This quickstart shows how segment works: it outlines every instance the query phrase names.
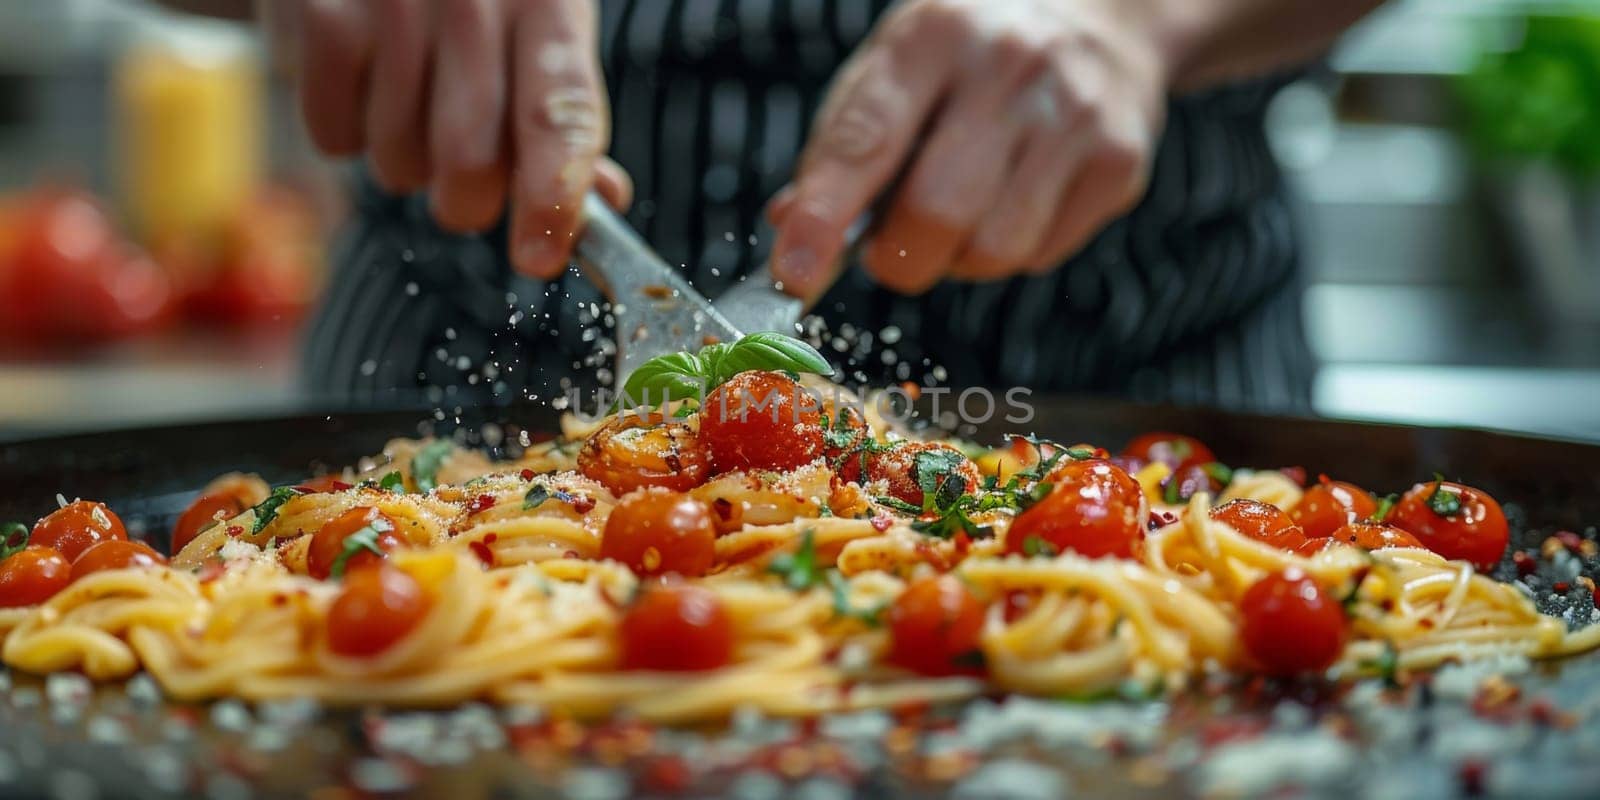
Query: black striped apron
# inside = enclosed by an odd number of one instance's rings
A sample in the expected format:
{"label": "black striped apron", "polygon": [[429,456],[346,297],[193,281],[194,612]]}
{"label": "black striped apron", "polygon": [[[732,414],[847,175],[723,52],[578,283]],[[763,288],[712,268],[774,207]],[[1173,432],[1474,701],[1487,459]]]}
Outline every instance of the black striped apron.
{"label": "black striped apron", "polygon": [[[1314,366],[1301,329],[1294,226],[1261,124],[1266,104],[1280,81],[1264,81],[1173,100],[1148,194],[1131,214],[1107,228],[1085,251],[1049,275],[979,285],[947,283],[920,297],[901,297],[874,286],[860,269],[851,269],[815,309],[823,324],[813,326],[825,351],[847,360],[850,381],[910,380],[1100,394],[1261,410],[1307,410]],[[602,54],[614,111],[613,156],[633,175],[638,195],[629,219],[703,292],[713,297],[766,257],[772,236],[761,215],[763,204],[787,179],[830,74],[865,34],[888,0],[603,0]],[[334,282],[310,332],[305,374],[320,399],[349,402],[425,402],[443,407],[548,398],[607,377],[603,310],[597,292],[574,272],[549,285],[514,276],[505,260],[503,228],[475,237],[448,236],[430,223],[422,199],[385,196],[361,176],[356,217],[337,244]]]}

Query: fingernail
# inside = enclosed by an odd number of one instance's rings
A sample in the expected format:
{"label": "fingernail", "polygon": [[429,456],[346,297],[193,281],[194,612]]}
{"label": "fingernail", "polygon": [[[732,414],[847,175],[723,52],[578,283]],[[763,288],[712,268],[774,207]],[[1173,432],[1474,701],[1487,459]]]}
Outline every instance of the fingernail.
{"label": "fingernail", "polygon": [[821,265],[817,253],[810,248],[802,246],[791,249],[782,256],[776,266],[778,277],[787,283],[802,287],[810,287],[817,278]]}

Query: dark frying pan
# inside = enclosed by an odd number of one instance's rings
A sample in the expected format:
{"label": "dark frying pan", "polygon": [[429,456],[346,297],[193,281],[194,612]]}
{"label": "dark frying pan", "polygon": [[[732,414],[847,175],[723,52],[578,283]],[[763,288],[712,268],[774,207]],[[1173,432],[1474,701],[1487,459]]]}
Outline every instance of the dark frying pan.
{"label": "dark frying pan", "polygon": [[[1262,416],[1210,410],[1063,398],[1038,398],[1033,422],[1018,426],[994,420],[969,437],[989,444],[1023,428],[1065,443],[1084,441],[1116,447],[1142,431],[1169,430],[1197,435],[1228,463],[1261,467],[1302,466],[1311,474],[1328,473],[1379,491],[1399,491],[1437,472],[1483,487],[1509,503],[1519,547],[1533,547],[1552,529],[1576,529],[1600,520],[1600,445],[1458,429],[1418,428]],[[558,428],[554,410],[529,406],[480,412],[477,418],[439,422],[427,411],[368,411],[223,421],[47,438],[0,445],[0,519],[32,520],[54,506],[56,493],[107,501],[138,531],[163,547],[171,520],[206,481],[227,471],[257,472],[274,484],[289,482],[375,454],[389,438],[458,429],[471,441],[503,448],[525,430],[536,440]],[[119,689],[109,689],[83,715],[65,722],[36,698],[26,703],[0,696],[0,796],[37,796],[94,783],[104,796],[169,796],[222,787],[291,797],[330,783],[350,785],[362,768],[371,771],[370,717],[331,715],[295,735],[295,744],[275,751],[252,750],[247,732],[218,729],[218,710],[167,710],[158,717],[125,716],[130,738],[170,736],[174,717],[201,720],[189,737],[169,746],[187,766],[183,779],[164,788],[150,782],[156,750],[134,750],[134,744],[94,742],[94,708],[127,709],[131,702]],[[422,770],[405,763],[386,776],[421,794],[460,796],[540,796],[571,787],[560,774],[528,769],[502,752],[479,752],[466,762]],[[1193,793],[1197,785],[1173,774],[1155,782],[1095,753],[1068,756],[1027,746],[1005,755],[1065,770],[1076,793],[1155,796]],[[1195,735],[1217,721],[1246,726],[1267,718],[1266,708],[1237,703],[1231,711],[1207,700],[1186,710],[1180,701],[1168,721],[1167,738]],[[1600,677],[1600,661],[1586,657],[1538,678],[1543,693],[1579,693]],[[1544,794],[1580,796],[1600,775],[1581,764],[1576,772],[1542,769]],[[936,787],[890,772],[868,775],[856,789],[877,796],[923,793]],[[1511,770],[1514,759],[1544,758],[1523,751],[1501,755]],[[42,686],[28,676],[8,676],[12,686]],[[1540,739],[1540,747],[1563,747],[1560,736]],[[727,780],[707,786],[708,792],[728,789]],[[1424,719],[1429,712],[1424,704],[1411,712]],[[1455,765],[1432,763],[1448,773]]]}

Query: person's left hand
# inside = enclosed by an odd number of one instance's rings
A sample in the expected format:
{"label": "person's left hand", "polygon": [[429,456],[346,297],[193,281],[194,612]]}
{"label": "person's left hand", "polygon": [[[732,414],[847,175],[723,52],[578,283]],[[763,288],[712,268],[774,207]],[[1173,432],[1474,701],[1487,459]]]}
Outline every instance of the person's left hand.
{"label": "person's left hand", "polygon": [[773,254],[773,273],[793,295],[815,298],[836,278],[847,228],[907,168],[863,253],[866,268],[882,285],[907,294],[924,292],[942,279],[987,280],[1052,269],[1141,199],[1164,114],[1168,67],[1157,27],[1136,0],[907,0],[889,13],[842,69],[819,113],[793,182],[775,197],[768,212],[778,232]]}

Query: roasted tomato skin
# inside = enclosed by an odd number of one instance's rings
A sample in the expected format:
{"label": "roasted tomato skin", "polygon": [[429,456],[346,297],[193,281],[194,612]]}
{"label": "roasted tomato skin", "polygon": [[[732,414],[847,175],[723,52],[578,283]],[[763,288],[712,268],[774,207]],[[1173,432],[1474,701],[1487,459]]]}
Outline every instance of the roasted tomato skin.
{"label": "roasted tomato skin", "polygon": [[245,507],[238,497],[229,493],[201,495],[184,512],[175,523],[172,534],[171,553],[177,554],[204,530],[218,520],[230,518],[243,512]]}
{"label": "roasted tomato skin", "polygon": [[1074,552],[1090,558],[1110,557],[1136,558],[1145,536],[1148,508],[1141,486],[1129,474],[1105,460],[1091,459],[1080,461],[1065,461],[1057,465],[1046,478],[1052,487],[1049,494],[1016,517],[1006,535],[1006,552],[1017,554]]}
{"label": "roasted tomato skin", "polygon": [[30,545],[0,562],[0,607],[11,608],[37,605],[46,601],[70,584],[72,566],[62,554],[51,548],[39,545]]}
{"label": "roasted tomato skin", "polygon": [[1299,503],[1289,512],[1291,520],[1301,528],[1307,538],[1328,537],[1345,524],[1370,518],[1377,510],[1377,503],[1368,492],[1351,483],[1324,479],[1316,485],[1306,490]]}
{"label": "roasted tomato skin", "polygon": [[[899,442],[886,451],[869,453],[866,458],[867,464],[866,482],[881,480],[886,484],[886,494],[907,503],[919,506],[923,505],[924,495],[919,483],[921,476],[917,467],[918,454],[935,453],[947,453],[959,459],[955,471],[959,476],[963,493],[971,493],[977,490],[980,478],[977,466],[961,452],[946,444],[926,442]],[[859,458],[846,459],[840,473],[841,478],[861,483]]]}
{"label": "roasted tomato skin", "polygon": [[346,574],[340,593],[329,607],[326,622],[327,645],[331,651],[342,656],[359,658],[377,656],[402,639],[419,625],[432,605],[432,599],[418,581],[407,572],[386,564],[380,564],[375,568],[357,570]]}
{"label": "roasted tomato skin", "polygon": [[1305,543],[1304,533],[1289,516],[1273,505],[1249,499],[1236,499],[1210,511],[1211,518],[1228,525],[1244,535],[1283,550],[1295,551]]}
{"label": "roasted tomato skin", "polygon": [[353,484],[346,482],[340,474],[327,474],[320,476],[309,478],[296,486],[298,490],[307,493],[330,493],[344,491],[353,488]]}
{"label": "roasted tomato skin", "polygon": [[[1389,520],[1410,533],[1428,549],[1446,558],[1470,561],[1481,572],[1488,572],[1500,561],[1509,541],[1509,526],[1500,505],[1486,492],[1458,483],[1446,481],[1418,484],[1401,498]],[[1439,514],[1429,503],[1435,491],[1453,493],[1459,503],[1459,509],[1449,514]]]}
{"label": "roasted tomato skin", "polygon": [[620,665],[622,669],[674,672],[691,672],[718,669],[732,662],[734,638],[732,617],[716,593],[702,587],[685,583],[647,586],[623,613],[618,628],[620,640]]}
{"label": "roasted tomato skin", "polygon": [[1201,465],[1216,461],[1214,454],[1208,447],[1197,439],[1186,435],[1167,432],[1150,432],[1134,438],[1124,449],[1120,455],[1142,460],[1147,463],[1156,462],[1165,463],[1174,470],[1193,465]]}
{"label": "roasted tomato skin", "polygon": [[777,372],[751,371],[740,373],[710,392],[699,412],[700,436],[710,452],[712,464],[717,472],[740,470],[792,470],[810,463],[823,454],[823,435],[820,406],[792,378]]}
{"label": "roasted tomato skin", "polygon": [[671,573],[692,577],[704,575],[713,565],[715,557],[716,521],[709,504],[693,497],[663,489],[649,489],[625,496],[610,513],[602,536],[600,556],[626,565],[638,575],[649,576]]}
{"label": "roasted tomato skin", "polygon": [[692,426],[685,421],[666,418],[658,412],[639,414],[625,412],[610,419],[584,443],[578,454],[578,468],[582,474],[600,483],[619,496],[642,488],[657,487],[682,492],[702,485],[710,474],[710,455]]}
{"label": "roasted tomato skin", "polygon": [[[376,538],[376,545],[386,554],[407,546],[405,541],[397,532],[399,528],[392,518],[373,507],[361,506],[346,511],[326,523],[314,534],[307,552],[307,571],[310,576],[323,581],[331,577],[333,567],[343,552],[346,538],[358,531],[380,521],[388,523],[389,531],[380,531]],[[384,557],[363,548],[346,559],[344,570],[346,575],[356,570],[380,564]]]}
{"label": "roasted tomato skin", "polygon": [[920,579],[910,584],[891,604],[887,615],[891,638],[890,662],[923,675],[938,676],[981,673],[976,664],[985,609],[982,603],[959,578],[947,574]]}
{"label": "roasted tomato skin", "polygon": [[1411,534],[1393,525],[1363,521],[1355,521],[1342,526],[1327,537],[1310,538],[1296,549],[1301,555],[1310,556],[1336,544],[1346,544],[1369,550],[1374,550],[1393,547],[1405,547],[1422,548],[1422,544]]}
{"label": "roasted tomato skin", "polygon": [[165,565],[168,559],[143,542],[127,540],[107,540],[98,543],[87,549],[72,563],[71,580],[75,581],[96,572],[137,567],[151,567]]}
{"label": "roasted tomato skin", "polygon": [[1247,589],[1240,602],[1241,632],[1246,651],[1266,673],[1278,676],[1320,672],[1335,662],[1343,650],[1348,633],[1348,624],[1339,603],[1329,597],[1314,580],[1297,567],[1288,567],[1282,571],[1265,576]]}
{"label": "roasted tomato skin", "polygon": [[103,503],[77,500],[40,519],[31,532],[30,543],[54,549],[70,562],[74,560],[85,550],[96,543],[107,540],[127,540],[126,530],[120,518]]}

